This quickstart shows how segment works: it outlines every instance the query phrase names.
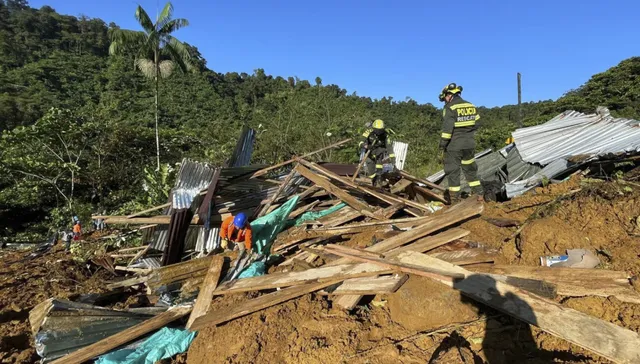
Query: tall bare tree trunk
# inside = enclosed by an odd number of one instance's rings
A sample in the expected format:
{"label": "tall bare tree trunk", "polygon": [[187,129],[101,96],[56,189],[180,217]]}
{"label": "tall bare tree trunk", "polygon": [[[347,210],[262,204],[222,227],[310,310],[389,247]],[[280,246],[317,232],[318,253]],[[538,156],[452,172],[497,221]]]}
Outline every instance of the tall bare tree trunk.
{"label": "tall bare tree trunk", "polygon": [[159,79],[158,75],[159,71],[159,64],[158,53],[156,50],[155,55],[155,113],[155,131],[157,155],[157,167],[156,171],[160,171],[160,155],[158,122],[159,116]]}

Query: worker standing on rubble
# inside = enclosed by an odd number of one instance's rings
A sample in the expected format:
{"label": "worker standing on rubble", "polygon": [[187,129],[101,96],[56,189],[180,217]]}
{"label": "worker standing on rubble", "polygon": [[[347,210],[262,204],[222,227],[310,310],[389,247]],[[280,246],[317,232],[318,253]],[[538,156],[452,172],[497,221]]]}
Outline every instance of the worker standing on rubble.
{"label": "worker standing on rubble", "polygon": [[389,137],[389,130],[385,128],[384,120],[376,119],[372,124],[362,135],[359,145],[362,158],[369,152],[365,165],[365,172],[368,178],[372,179],[372,184],[376,185],[376,180],[382,176],[384,159],[388,157],[393,165],[395,165],[395,155],[393,151],[392,143]]}
{"label": "worker standing on rubble", "polygon": [[474,158],[475,148],[475,133],[478,127],[477,122],[480,118],[474,105],[462,99],[461,94],[463,87],[451,82],[449,85],[445,86],[439,96],[439,100],[445,103],[443,110],[443,124],[440,142],[441,156],[443,160],[445,174],[448,178],[450,202],[454,203],[460,200],[461,188],[460,184],[461,168],[464,173],[472,194],[478,195],[478,199],[482,201],[483,189],[477,175],[477,165]]}
{"label": "worker standing on rubble", "polygon": [[223,221],[220,232],[221,242],[221,247],[226,250],[230,241],[234,242],[240,251],[252,249],[252,232],[251,227],[245,214],[241,212],[234,216],[230,216]]}

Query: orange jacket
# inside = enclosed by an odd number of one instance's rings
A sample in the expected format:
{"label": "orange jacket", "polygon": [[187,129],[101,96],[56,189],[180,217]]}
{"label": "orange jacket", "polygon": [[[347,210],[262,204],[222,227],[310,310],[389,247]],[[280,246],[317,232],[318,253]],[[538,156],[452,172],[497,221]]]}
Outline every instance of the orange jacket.
{"label": "orange jacket", "polygon": [[222,239],[226,239],[235,242],[240,242],[244,240],[245,246],[247,250],[250,250],[252,246],[252,232],[251,228],[249,224],[243,229],[239,229],[233,224],[234,216],[230,216],[224,220],[221,227],[220,236]]}

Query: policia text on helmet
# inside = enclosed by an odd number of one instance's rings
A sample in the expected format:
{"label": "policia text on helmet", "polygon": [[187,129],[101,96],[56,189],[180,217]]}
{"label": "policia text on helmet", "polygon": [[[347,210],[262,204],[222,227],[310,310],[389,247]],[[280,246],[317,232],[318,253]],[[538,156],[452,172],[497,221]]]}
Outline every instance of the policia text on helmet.
{"label": "policia text on helmet", "polygon": [[477,175],[477,165],[474,158],[475,148],[475,133],[478,127],[477,122],[480,118],[475,105],[464,100],[461,96],[463,88],[455,83],[451,83],[443,88],[439,96],[439,100],[445,103],[443,110],[443,122],[439,148],[443,151],[444,170],[448,179],[450,202],[455,202],[461,198],[461,187],[460,183],[461,171],[464,173],[472,194],[477,194],[481,200],[483,190]]}

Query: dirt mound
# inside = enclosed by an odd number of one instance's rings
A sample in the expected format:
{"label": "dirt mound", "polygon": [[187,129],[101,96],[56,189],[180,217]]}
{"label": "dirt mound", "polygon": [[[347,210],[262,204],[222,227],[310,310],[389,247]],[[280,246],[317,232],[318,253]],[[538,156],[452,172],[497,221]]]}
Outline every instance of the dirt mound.
{"label": "dirt mound", "polygon": [[64,251],[63,246],[58,245],[53,247],[51,251],[33,259],[29,259],[30,251],[0,251],[0,363],[32,363],[39,359],[33,347],[33,340],[28,320],[29,311],[37,304],[51,297],[66,298],[83,293],[99,293],[104,291],[104,282],[112,277],[104,270],[93,274],[85,267],[73,261],[70,255]]}
{"label": "dirt mound", "polygon": [[[326,298],[307,296],[219,326],[201,331],[191,347],[186,358],[189,363],[247,363],[260,361],[290,363],[296,362],[315,363],[349,362],[362,363],[480,363],[608,363],[608,361],[567,342],[467,299],[454,290],[424,278],[411,277],[399,291],[386,297],[380,297],[351,316],[339,309],[332,309]],[[585,248],[597,253],[603,269],[625,270],[634,275],[640,273],[640,228],[636,222],[640,212],[640,190],[620,183],[586,181],[576,177],[564,183],[546,186],[505,203],[487,203],[483,217],[514,219],[526,224],[518,239],[513,239],[518,227],[498,227],[482,218],[470,220],[461,226],[471,232],[467,239],[500,250],[496,263],[539,266],[539,256],[563,254],[566,249]],[[560,297],[556,300],[566,306],[638,332],[640,328],[640,305],[621,302],[614,298],[591,297],[575,298]],[[376,235],[369,231],[359,236],[353,245],[364,246]],[[218,298],[212,306],[222,307],[230,303]],[[245,300],[245,296],[238,296],[230,300]]]}

